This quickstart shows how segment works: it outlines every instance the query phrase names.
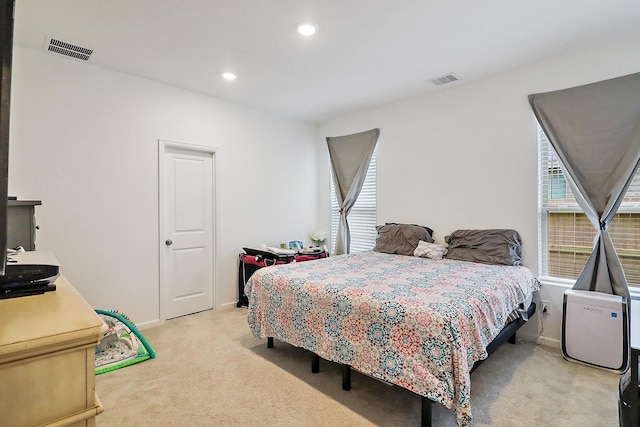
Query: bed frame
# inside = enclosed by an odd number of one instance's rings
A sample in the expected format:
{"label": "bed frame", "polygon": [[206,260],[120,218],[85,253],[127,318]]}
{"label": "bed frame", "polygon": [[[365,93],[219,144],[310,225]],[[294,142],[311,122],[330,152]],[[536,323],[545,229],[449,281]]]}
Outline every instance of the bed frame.
{"label": "bed frame", "polygon": [[[516,331],[527,322],[521,316],[515,320],[507,324],[486,348],[489,357],[504,343],[508,341],[511,344],[516,344]],[[424,396],[421,396],[421,427],[431,427],[433,401]],[[348,392],[351,388],[351,365],[342,364],[342,389]],[[312,373],[318,373],[320,358],[317,354],[313,353],[311,369]],[[530,319],[536,312],[536,305],[533,301],[527,309],[527,315]],[[470,373],[474,372],[486,359],[476,361],[470,371]],[[273,348],[274,344],[273,337],[267,337],[267,348]]]}

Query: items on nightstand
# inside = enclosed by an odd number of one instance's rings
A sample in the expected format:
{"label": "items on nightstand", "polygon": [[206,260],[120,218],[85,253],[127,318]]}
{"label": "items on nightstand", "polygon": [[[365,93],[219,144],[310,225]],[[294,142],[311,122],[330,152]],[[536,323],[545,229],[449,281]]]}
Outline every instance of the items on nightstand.
{"label": "items on nightstand", "polygon": [[[292,256],[296,254],[296,250],[292,249],[279,248],[275,247],[265,247],[266,251],[277,255],[287,255]],[[245,247],[245,251],[246,253],[246,249]]]}
{"label": "items on nightstand", "polygon": [[304,245],[302,241],[298,240],[290,240],[288,244],[288,248],[294,250],[299,250],[303,249]]}

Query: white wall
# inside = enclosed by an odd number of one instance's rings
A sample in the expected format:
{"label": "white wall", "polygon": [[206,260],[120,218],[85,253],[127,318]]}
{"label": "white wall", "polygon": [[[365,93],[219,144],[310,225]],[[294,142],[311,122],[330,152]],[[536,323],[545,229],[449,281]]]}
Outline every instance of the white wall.
{"label": "white wall", "polygon": [[[475,82],[446,87],[430,94],[321,123],[318,135],[320,219],[328,230],[329,218],[328,159],[324,137],[348,134],[376,127],[382,128],[378,146],[378,222],[408,222],[426,225],[434,229],[436,241],[442,242],[445,236],[457,228],[512,228],[519,231],[523,239],[523,262],[534,271],[538,272],[537,217],[537,156],[536,123],[528,103],[527,95],[575,86],[640,71],[640,39],[596,48]],[[542,299],[550,301],[549,315],[545,320],[546,343],[559,346],[561,337],[562,286],[545,284],[541,292]],[[537,336],[537,325],[534,320],[523,331],[523,335]]]}
{"label": "white wall", "polygon": [[[15,47],[12,95],[9,193],[23,199],[42,199],[43,205],[36,208],[39,227],[37,249],[53,251],[63,264],[63,271],[94,308],[121,308],[138,324],[150,324],[158,320],[158,193],[157,140],[162,139],[217,147],[218,204],[217,307],[235,304],[237,256],[242,247],[276,243],[293,238],[308,239],[309,232],[319,227],[329,231],[329,169],[325,138],[378,127],[382,128],[378,148],[378,222],[395,221],[419,223],[433,227],[437,241],[456,228],[514,227],[523,235],[525,264],[537,272],[537,185],[535,121],[526,100],[528,94],[573,86],[640,71],[640,40],[631,40],[534,65],[477,82],[442,88],[435,93],[321,123],[318,133],[315,125],[269,114],[210,97],[41,52]],[[552,303],[544,332],[550,343],[559,343],[562,287],[545,283],[541,295]],[[524,332],[535,336],[535,321]],[[286,173],[294,166],[298,173]]]}
{"label": "white wall", "polygon": [[62,264],[62,271],[93,307],[105,309],[117,308],[128,314],[138,325],[155,323],[159,318],[159,278],[158,233],[158,139],[216,147],[217,201],[216,306],[234,305],[237,300],[237,257],[243,246],[256,247],[263,243],[274,245],[286,239],[301,238],[306,241],[310,232],[317,228],[316,125],[272,115],[229,102],[42,52],[16,47],[13,62],[9,194],[22,199],[41,199],[43,204],[35,209],[38,223],[37,249],[53,251]]}

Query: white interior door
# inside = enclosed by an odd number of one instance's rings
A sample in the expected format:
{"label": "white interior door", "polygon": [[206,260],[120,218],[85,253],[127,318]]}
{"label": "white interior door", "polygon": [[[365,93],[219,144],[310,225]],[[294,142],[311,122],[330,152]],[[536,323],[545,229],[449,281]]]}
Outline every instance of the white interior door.
{"label": "white interior door", "polygon": [[164,320],[213,308],[214,282],[214,189],[214,149],[160,141],[160,254],[160,288],[161,316]]}

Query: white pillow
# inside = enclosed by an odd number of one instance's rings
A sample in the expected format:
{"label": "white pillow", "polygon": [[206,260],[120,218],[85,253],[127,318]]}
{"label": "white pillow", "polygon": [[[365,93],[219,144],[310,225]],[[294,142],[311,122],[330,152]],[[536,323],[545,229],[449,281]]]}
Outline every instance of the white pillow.
{"label": "white pillow", "polygon": [[423,257],[438,260],[442,259],[447,247],[432,243],[420,240],[415,250],[413,255],[417,257]]}

